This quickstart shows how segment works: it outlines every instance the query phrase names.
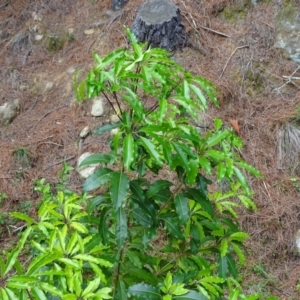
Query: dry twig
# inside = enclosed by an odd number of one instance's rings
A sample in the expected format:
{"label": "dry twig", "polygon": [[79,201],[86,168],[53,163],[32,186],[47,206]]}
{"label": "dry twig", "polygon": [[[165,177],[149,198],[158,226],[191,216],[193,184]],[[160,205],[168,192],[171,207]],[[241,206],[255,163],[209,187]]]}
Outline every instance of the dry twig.
{"label": "dry twig", "polygon": [[235,49],[230,56],[227,61],[223,69],[222,70],[221,75],[220,73],[219,79],[222,77],[225,71],[230,60],[233,56],[237,50],[244,48],[248,48],[250,46],[248,45],[243,45],[245,46],[240,46],[235,48]]}

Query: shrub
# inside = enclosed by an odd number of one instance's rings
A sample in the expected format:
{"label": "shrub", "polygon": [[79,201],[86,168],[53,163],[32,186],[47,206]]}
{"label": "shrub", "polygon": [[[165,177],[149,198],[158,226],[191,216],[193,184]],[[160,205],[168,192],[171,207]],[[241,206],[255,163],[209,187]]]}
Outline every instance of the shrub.
{"label": "shrub", "polygon": [[[17,247],[11,254],[4,253],[6,258],[1,260],[1,274],[5,279],[0,292],[8,299],[182,299],[260,299],[261,295],[245,295],[242,290],[238,264],[244,264],[243,243],[248,235],[239,229],[237,208],[242,206],[250,210],[256,208],[244,172],[246,171],[255,176],[261,176],[259,172],[240,158],[237,149],[242,148],[242,141],[230,130],[224,129],[221,119],[214,120],[213,129],[201,134],[191,123],[191,119],[197,119],[199,112],[208,108],[207,97],[217,106],[216,89],[208,80],[189,73],[172,60],[167,51],[138,44],[131,32],[126,30],[132,47],[114,51],[103,58],[95,54],[96,64],[84,80],[75,86],[79,100],[102,94],[119,117],[119,121],[96,129],[94,133],[99,134],[118,128],[111,140],[111,152],[92,155],[83,161],[81,165],[100,163],[104,166],[86,179],[83,188],[85,193],[94,191],[94,197],[79,196],[65,189],[65,184],[60,184],[56,195],[51,194],[49,185],[40,182],[37,188],[43,195],[37,221],[18,212],[12,215],[27,222],[28,228],[23,234]],[[31,241],[32,258],[25,272],[17,258],[29,236]],[[224,193],[218,190],[219,183],[225,180],[229,183],[230,189]],[[67,166],[61,176],[66,183],[65,174],[68,170]],[[161,175],[163,171],[169,174],[167,179]],[[17,274],[9,273],[14,269]],[[101,195],[97,192],[101,186]]]}

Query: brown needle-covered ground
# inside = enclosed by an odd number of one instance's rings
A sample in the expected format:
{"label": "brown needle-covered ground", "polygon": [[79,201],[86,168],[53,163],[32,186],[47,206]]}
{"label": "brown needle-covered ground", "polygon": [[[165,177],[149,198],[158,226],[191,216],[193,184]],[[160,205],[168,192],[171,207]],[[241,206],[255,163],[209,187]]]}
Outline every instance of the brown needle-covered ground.
{"label": "brown needle-covered ground", "polygon": [[[220,108],[210,108],[207,117],[208,124],[214,117],[222,118],[226,127],[232,127],[245,143],[241,156],[263,173],[264,179],[249,179],[258,209],[257,213],[241,212],[240,224],[252,237],[247,243],[249,253],[247,266],[244,270],[245,284],[249,291],[275,294],[281,299],[299,299],[300,294],[295,290],[300,274],[300,260],[295,250],[295,235],[300,226],[300,210],[299,199],[300,191],[299,174],[290,172],[278,164],[277,149],[279,132],[290,122],[296,124],[299,117],[300,95],[296,85],[285,84],[283,76],[289,76],[298,67],[295,63],[286,59],[280,51],[274,48],[275,36],[275,16],[282,6],[284,1],[259,1],[255,7],[249,1],[235,0],[186,1],[176,0],[176,4],[180,7],[182,18],[190,37],[190,44],[183,52],[175,54],[176,59],[187,69],[212,81],[219,89]],[[79,149],[79,132],[87,125],[94,129],[103,123],[107,117],[96,119],[89,115],[91,102],[77,104],[74,99],[72,70],[82,70],[83,75],[93,64],[92,51],[104,55],[126,43],[123,26],[131,26],[141,0],[130,0],[121,12],[111,12],[109,0],[34,0],[3,1],[0,6],[0,105],[17,98],[21,101],[20,113],[10,126],[0,128],[0,193],[6,193],[8,197],[2,201],[0,216],[0,248],[7,248],[16,235],[7,222],[6,212],[22,209],[31,214],[35,213],[35,202],[39,199],[33,188],[35,180],[45,178],[52,184],[58,183],[57,173],[61,170],[64,159],[75,168],[78,156],[84,151],[97,152],[107,152],[107,139],[89,136]],[[71,175],[68,187],[77,192],[81,191],[82,181],[74,170]],[[22,151],[28,153],[28,162],[17,157]],[[87,29],[94,29],[94,34],[84,34]],[[36,35],[44,35],[40,41],[36,41]]]}

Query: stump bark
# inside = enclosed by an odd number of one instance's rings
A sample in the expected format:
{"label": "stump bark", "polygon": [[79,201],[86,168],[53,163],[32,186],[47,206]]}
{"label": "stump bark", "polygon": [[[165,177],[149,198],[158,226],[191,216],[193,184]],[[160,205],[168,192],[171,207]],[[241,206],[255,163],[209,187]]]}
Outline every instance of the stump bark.
{"label": "stump bark", "polygon": [[139,7],[135,20],[132,26],[132,30],[139,42],[148,42],[151,46],[163,48],[172,51],[183,48],[185,46],[187,38],[184,27],[181,20],[179,9],[176,5],[168,0],[148,0]]}
{"label": "stump bark", "polygon": [[118,10],[122,8],[127,2],[127,0],[112,0],[112,9],[114,10]]}

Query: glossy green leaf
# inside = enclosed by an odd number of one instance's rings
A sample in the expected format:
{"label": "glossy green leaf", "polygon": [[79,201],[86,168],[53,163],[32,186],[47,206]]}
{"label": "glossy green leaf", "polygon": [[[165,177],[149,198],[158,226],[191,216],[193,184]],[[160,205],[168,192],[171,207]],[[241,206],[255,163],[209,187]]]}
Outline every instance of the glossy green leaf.
{"label": "glossy green leaf", "polygon": [[150,228],[153,224],[152,218],[149,215],[147,210],[146,209],[142,209],[141,205],[140,207],[137,207],[132,210],[132,214],[134,219],[143,226]]}
{"label": "glossy green leaf", "polygon": [[110,124],[106,124],[96,129],[93,133],[93,134],[97,135],[101,135],[103,133],[108,132],[116,128],[120,127],[122,123],[120,122],[115,122],[117,123]]}
{"label": "glossy green leaf", "polygon": [[178,300],[208,300],[207,297],[206,297],[198,292],[194,291],[189,291],[189,292],[183,295],[177,296],[175,296],[171,299]]}
{"label": "glossy green leaf", "polygon": [[206,144],[207,148],[211,148],[219,143],[227,137],[229,136],[229,131],[227,130],[223,130],[212,134],[206,141]]}
{"label": "glossy green leaf", "polygon": [[136,158],[136,148],[135,146],[133,137],[131,133],[128,133],[124,139],[123,150],[123,155],[124,165],[126,169],[126,170],[130,170],[130,167],[132,163]]}
{"label": "glossy green leaf", "polygon": [[123,247],[124,244],[128,234],[127,223],[126,215],[124,209],[121,207],[117,210],[116,215],[116,241],[119,248]]}
{"label": "glossy green leaf", "polygon": [[139,201],[140,202],[144,202],[145,198],[144,192],[141,186],[142,184],[142,182],[138,180],[131,180],[130,183],[130,189],[132,194],[131,197]]}
{"label": "glossy green leaf", "polygon": [[199,163],[200,165],[206,173],[210,175],[212,172],[212,167],[210,162],[207,158],[202,156],[202,157],[199,158]]}
{"label": "glossy green leaf", "polygon": [[9,255],[7,259],[7,262],[3,272],[3,275],[1,276],[4,276],[11,270],[15,263],[19,254],[20,250],[21,249],[15,248],[17,249],[13,249]]}
{"label": "glossy green leaf", "polygon": [[[12,290],[8,288],[4,288],[4,289],[6,292],[8,296],[8,298],[6,299],[13,300],[20,300],[20,297],[17,296]],[[6,300],[5,296],[5,294],[3,298],[0,299],[5,300]],[[38,298],[42,300],[44,299],[40,298]],[[1,296],[1,291],[0,294]],[[20,296],[21,292],[19,295]]]}
{"label": "glossy green leaf", "polygon": [[127,292],[125,284],[122,280],[118,280],[117,285],[116,294],[117,292],[117,299],[127,300],[128,299]]}
{"label": "glossy green leaf", "polygon": [[257,177],[261,178],[263,177],[261,172],[257,170],[257,169],[250,165],[245,162],[241,161],[237,161],[239,162],[235,162],[236,165],[243,168],[249,172],[251,174]]}
{"label": "glossy green leaf", "polygon": [[216,131],[220,130],[223,124],[223,121],[221,119],[217,118],[214,119],[214,124],[215,130],[218,130]]}
{"label": "glossy green leaf", "polygon": [[239,200],[240,200],[247,209],[251,209],[250,208],[254,210],[258,209],[257,208],[254,202],[248,197],[244,195],[238,195]]}
{"label": "glossy green leaf", "polygon": [[150,156],[158,165],[162,165],[162,161],[160,155],[156,149],[156,146],[148,139],[141,136],[140,137],[139,141],[142,146],[143,146]]}
{"label": "glossy green leaf", "polygon": [[94,280],[90,281],[86,288],[84,290],[81,294],[81,297],[86,297],[86,295],[92,292],[93,292],[99,287],[100,283],[100,278],[95,278]]}
{"label": "glossy green leaf", "polygon": [[42,290],[51,294],[55,296],[62,297],[62,292],[57,288],[56,287],[45,282],[41,282],[40,281],[39,286]]}
{"label": "glossy green leaf", "polygon": [[158,121],[161,122],[164,120],[167,110],[168,104],[167,100],[165,98],[161,98],[159,101],[158,114]]}
{"label": "glossy green leaf", "polygon": [[175,208],[179,218],[182,223],[182,224],[186,224],[188,220],[190,211],[189,212],[189,207],[187,199],[183,194],[177,194],[175,198],[174,199]]}
{"label": "glossy green leaf", "polygon": [[12,215],[13,217],[27,222],[27,226],[28,224],[30,227],[30,225],[35,223],[35,222],[32,218],[25,214],[18,212],[14,212],[10,213],[11,217]]}
{"label": "glossy green leaf", "polygon": [[220,253],[223,258],[227,253],[228,251],[228,240],[226,239],[222,239],[220,247]]}
{"label": "glossy green leaf", "polygon": [[137,285],[130,286],[128,290],[128,293],[133,296],[137,296],[138,300],[139,299],[160,300],[161,298],[160,294],[159,289],[150,285],[144,284],[135,284]]}
{"label": "glossy green leaf", "polygon": [[171,234],[175,237],[182,240],[184,239],[184,236],[181,229],[178,221],[177,218],[167,217],[161,216],[161,220],[162,218],[165,222],[167,228],[170,233]]}
{"label": "glossy green leaf", "polygon": [[129,187],[129,180],[128,175],[120,171],[116,171],[116,172],[111,173],[110,178],[111,176],[110,191],[111,198],[115,211],[116,211],[124,204],[128,193]]}
{"label": "glossy green leaf", "polygon": [[183,167],[186,169],[184,170],[188,170],[190,169],[190,165],[185,152],[184,151],[182,146],[181,143],[173,142],[172,144],[175,150],[176,151],[181,162]]}
{"label": "glossy green leaf", "polygon": [[109,180],[110,180],[110,178],[112,170],[111,170],[107,168],[102,168],[104,169],[96,170],[92,175],[87,178],[83,186],[83,191],[86,192],[91,191],[98,188]]}
{"label": "glossy green leaf", "polygon": [[207,109],[207,102],[205,97],[203,93],[196,85],[190,84],[189,86],[193,92],[194,92],[198,99],[197,99],[201,105],[204,109]]}
{"label": "glossy green leaf", "polygon": [[238,274],[239,276],[236,263],[233,257],[228,253],[226,256],[227,260],[228,268],[229,273],[236,279],[238,279]]}
{"label": "glossy green leaf", "polygon": [[234,243],[231,243],[231,245],[239,260],[239,261],[242,265],[244,264],[246,260],[244,255],[242,251],[238,245]]}
{"label": "glossy green leaf", "polygon": [[151,198],[159,192],[159,191],[167,189],[171,186],[172,186],[172,183],[166,180],[158,180],[149,186],[149,187],[146,193],[147,198]]}
{"label": "glossy green leaf", "polygon": [[199,160],[198,158],[196,159],[191,159],[189,160],[189,164],[190,168],[188,169],[187,170],[187,175],[186,173],[188,183],[189,185],[193,185],[195,182],[197,176],[199,172]]}
{"label": "glossy green leaf", "polygon": [[89,156],[82,161],[79,166],[80,167],[88,165],[97,164],[104,164],[106,165],[114,162],[115,158],[113,154],[93,154]]}
{"label": "glossy green leaf", "polygon": [[143,280],[143,281],[153,285],[157,285],[159,280],[156,276],[153,275],[150,271],[142,269],[143,268],[132,268],[128,271],[130,275],[131,276],[132,276],[138,280],[140,281]]}
{"label": "glossy green leaf", "polygon": [[227,170],[226,165],[222,162],[218,164],[217,169],[217,177],[218,181],[221,181],[225,176]]}
{"label": "glossy green leaf", "polygon": [[143,266],[140,260],[138,254],[140,254],[136,251],[131,250],[127,249],[126,252],[126,254],[128,258],[134,266],[140,269],[142,269]]}
{"label": "glossy green leaf", "polygon": [[248,184],[247,180],[245,176],[243,174],[238,168],[234,166],[233,169],[233,170],[235,174],[245,191],[248,196],[251,194]]}
{"label": "glossy green leaf", "polygon": [[226,279],[228,276],[228,266],[227,257],[225,256],[222,257],[221,254],[218,259],[218,277]]}

